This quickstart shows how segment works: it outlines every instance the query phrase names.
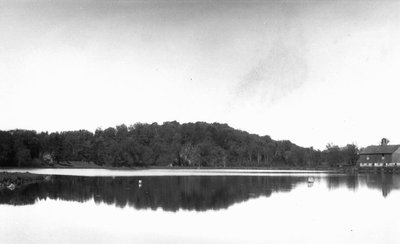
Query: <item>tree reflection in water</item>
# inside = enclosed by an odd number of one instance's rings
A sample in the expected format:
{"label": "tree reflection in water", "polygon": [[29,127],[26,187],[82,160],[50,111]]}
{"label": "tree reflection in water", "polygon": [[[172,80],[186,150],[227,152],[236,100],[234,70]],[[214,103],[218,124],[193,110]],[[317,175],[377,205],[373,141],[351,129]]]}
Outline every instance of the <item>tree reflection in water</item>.
{"label": "tree reflection in water", "polygon": [[[62,200],[84,202],[93,199],[97,203],[113,204],[119,207],[133,207],[137,209],[155,209],[160,208],[166,211],[176,211],[180,209],[202,211],[224,209],[236,203],[242,202],[252,198],[268,197],[275,192],[288,192],[299,184],[307,182],[307,177],[281,176],[165,176],[143,177],[100,177],[52,176],[51,180],[47,182],[35,183],[12,191],[6,190],[0,191],[0,203],[18,205],[34,204],[36,201],[49,198]],[[400,176],[391,174],[356,174],[350,175],[328,176],[320,179],[326,182],[329,189],[344,187],[348,189],[355,190],[360,186],[382,190],[382,194],[386,197],[392,189],[400,189]]]}

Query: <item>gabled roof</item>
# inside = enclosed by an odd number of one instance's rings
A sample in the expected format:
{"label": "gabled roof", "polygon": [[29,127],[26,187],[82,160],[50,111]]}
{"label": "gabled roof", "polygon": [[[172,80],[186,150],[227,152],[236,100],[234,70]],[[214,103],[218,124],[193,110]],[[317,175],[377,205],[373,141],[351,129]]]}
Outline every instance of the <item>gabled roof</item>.
{"label": "gabled roof", "polygon": [[363,154],[391,154],[395,152],[396,150],[400,148],[400,145],[381,145],[377,146],[370,146],[366,147],[363,151],[360,152],[361,156]]}

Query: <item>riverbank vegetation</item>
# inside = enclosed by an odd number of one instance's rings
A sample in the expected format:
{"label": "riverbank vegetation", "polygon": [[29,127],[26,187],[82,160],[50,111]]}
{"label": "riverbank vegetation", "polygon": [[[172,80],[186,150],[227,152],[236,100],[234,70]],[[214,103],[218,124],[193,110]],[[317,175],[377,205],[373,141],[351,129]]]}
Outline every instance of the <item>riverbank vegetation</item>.
{"label": "riverbank vegetation", "polygon": [[51,179],[51,176],[46,176],[27,173],[16,173],[0,172],[0,191],[5,190],[3,189],[13,190],[16,188],[23,187],[30,184],[37,183]]}
{"label": "riverbank vegetation", "polygon": [[94,133],[84,130],[48,133],[25,130],[0,131],[0,167],[46,167],[56,165],[71,165],[71,162],[90,162],[102,167],[142,167],[146,166],[203,167],[335,167],[356,165],[358,150],[357,145],[351,144],[341,147],[329,143],[324,151],[301,147],[287,140],[279,141],[274,140],[269,136],[261,136],[234,129],[225,124],[200,122],[181,124],[175,121],[164,123],[160,125],[156,123],[151,124],[137,123],[131,126],[121,125],[104,129],[97,129]]}

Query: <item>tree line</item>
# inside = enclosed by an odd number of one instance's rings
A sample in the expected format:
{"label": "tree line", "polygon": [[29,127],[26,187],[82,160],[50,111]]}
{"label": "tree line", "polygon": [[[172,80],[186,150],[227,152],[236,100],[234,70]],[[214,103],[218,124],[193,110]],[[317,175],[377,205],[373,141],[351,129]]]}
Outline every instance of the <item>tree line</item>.
{"label": "tree line", "polygon": [[93,162],[101,166],[108,167],[178,166],[195,167],[315,167],[324,166],[335,167],[343,165],[354,165],[358,158],[358,149],[356,145],[351,144],[341,147],[329,143],[324,151],[301,147],[287,140],[277,141],[268,136],[261,136],[234,129],[226,124],[198,122],[181,124],[174,121],[161,124],[137,123],[131,126],[121,125],[104,129],[97,129],[94,133],[84,130],[47,133],[28,130],[22,130],[0,131],[0,167],[37,167],[66,162],[77,161]]}

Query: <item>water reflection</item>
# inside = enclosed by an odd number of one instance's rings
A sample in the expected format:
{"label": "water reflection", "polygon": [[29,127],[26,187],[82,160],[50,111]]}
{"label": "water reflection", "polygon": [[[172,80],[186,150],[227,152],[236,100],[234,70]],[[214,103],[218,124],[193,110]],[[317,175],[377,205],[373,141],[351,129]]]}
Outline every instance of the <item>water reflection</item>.
{"label": "water reflection", "polygon": [[308,178],[304,176],[209,176],[185,176],[121,177],[92,177],[70,176],[52,176],[50,181],[31,184],[13,191],[7,190],[0,191],[0,204],[22,205],[33,204],[39,200],[46,199],[57,199],[71,201],[83,202],[94,199],[96,203],[105,203],[122,207],[130,206],[139,209],[154,209],[161,208],[167,211],[176,211],[180,209],[202,211],[224,209],[236,203],[242,202],[252,198],[268,197],[277,192],[288,192],[300,184],[307,184],[310,188],[315,184],[326,184],[329,189],[344,188],[354,191],[363,186],[373,189],[381,190],[384,198],[393,190],[400,189],[400,176],[391,174],[356,174],[352,175],[336,175],[316,178],[314,183],[310,183]]}
{"label": "water reflection", "polygon": [[326,182],[329,189],[344,188],[349,190],[356,191],[360,186],[364,186],[370,189],[380,190],[382,192],[382,196],[384,197],[388,196],[391,191],[400,189],[400,175],[383,173],[377,173],[373,174],[356,174],[340,176],[330,176],[326,178]]}

